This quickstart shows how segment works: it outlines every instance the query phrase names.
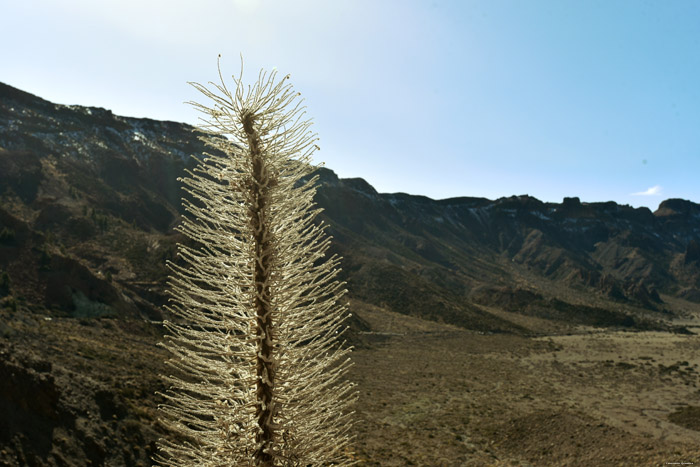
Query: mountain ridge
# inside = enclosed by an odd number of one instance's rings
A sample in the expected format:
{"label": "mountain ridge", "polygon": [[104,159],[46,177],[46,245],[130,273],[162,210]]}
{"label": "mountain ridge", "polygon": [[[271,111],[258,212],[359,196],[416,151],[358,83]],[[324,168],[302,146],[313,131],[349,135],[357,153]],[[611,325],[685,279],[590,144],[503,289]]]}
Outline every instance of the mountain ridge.
{"label": "mountain ridge", "polygon": [[[163,430],[156,422],[157,391],[165,391],[162,379],[164,354],[155,344],[162,338],[167,275],[166,260],[177,261],[177,244],[189,241],[173,230],[183,216],[179,178],[210,150],[201,138],[210,137],[185,124],[117,116],[102,108],[58,105],[0,83],[0,414],[0,465],[148,465]],[[461,197],[438,200],[402,193],[379,193],[363,178],[342,179],[329,169],[319,168],[316,201],[323,210],[319,217],[333,237],[330,252],[343,256],[341,278],[347,282],[351,314],[347,339],[365,357],[361,378],[396,377],[374,367],[388,339],[415,334],[420,342],[436,354],[469,344],[480,349],[467,357],[473,363],[484,345],[495,351],[503,342],[518,343],[505,354],[527,343],[534,353],[558,349],[548,337],[622,330],[629,334],[647,330],[692,333],[699,329],[681,321],[700,312],[700,205],[686,200],[665,200],[656,211],[611,203],[584,203],[573,197],[552,204],[524,195],[496,199]],[[385,385],[363,386],[372,422],[380,396],[396,389]],[[414,373],[431,372],[436,362],[408,362],[403,368]],[[434,420],[435,379],[426,375],[426,397]],[[377,432],[367,431],[366,438],[383,440],[387,425],[383,421]],[[463,380],[451,386],[464,397]],[[492,370],[492,359],[479,363]],[[454,446],[454,434],[450,431],[447,441]],[[457,414],[451,401],[446,411]],[[516,398],[521,402],[531,389]]]}
{"label": "mountain ridge", "polygon": [[[609,202],[582,202],[576,197],[565,197],[561,203],[544,202],[528,195],[504,197],[494,200],[476,197],[459,197],[434,200],[425,196],[402,193],[379,193],[363,178],[340,179],[331,169],[319,168],[317,202],[324,210],[322,216],[337,240],[334,249],[345,257],[344,277],[351,287],[351,297],[394,310],[486,331],[520,329],[485,311],[485,288],[494,287],[494,303],[501,303],[504,290],[524,298],[521,290],[538,290],[543,279],[549,292],[530,297],[545,308],[556,300],[576,306],[588,305],[578,292],[593,292],[596,300],[628,305],[624,313],[647,315],[665,309],[660,293],[693,300],[700,294],[700,272],[694,247],[700,240],[700,205],[688,200],[671,199],[661,202],[657,211]],[[6,85],[0,85],[0,150],[0,186],[5,186],[3,208],[10,206],[31,228],[41,232],[51,229],[65,243],[90,243],[90,236],[112,228],[134,227],[128,236],[166,235],[159,242],[170,245],[167,255],[174,256],[175,235],[172,230],[182,214],[177,177],[210,150],[202,140],[207,135],[186,124],[117,116],[102,108],[57,105]],[[114,287],[143,297],[149,295],[126,282],[153,282],[154,277],[140,277],[144,268],[116,266],[120,259],[83,258],[78,253],[74,259],[93,271],[98,263],[108,264]],[[107,256],[112,256],[103,245],[95,248]],[[166,274],[163,269],[158,274],[162,281]]]}

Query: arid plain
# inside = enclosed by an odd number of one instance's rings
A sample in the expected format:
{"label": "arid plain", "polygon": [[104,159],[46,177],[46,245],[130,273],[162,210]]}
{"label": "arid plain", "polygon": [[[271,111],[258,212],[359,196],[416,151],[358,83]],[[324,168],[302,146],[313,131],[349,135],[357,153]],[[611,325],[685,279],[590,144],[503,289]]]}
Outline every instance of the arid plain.
{"label": "arid plain", "polygon": [[[502,334],[485,335],[420,320],[365,306],[358,314],[378,330],[363,336],[372,346],[356,350],[354,374],[360,393],[357,453],[362,465],[445,465],[569,465],[573,466],[620,465],[669,465],[673,463],[700,463],[700,336],[662,332],[628,332],[579,326],[565,327],[546,336],[531,338]],[[691,329],[700,330],[697,318],[683,322]]]}

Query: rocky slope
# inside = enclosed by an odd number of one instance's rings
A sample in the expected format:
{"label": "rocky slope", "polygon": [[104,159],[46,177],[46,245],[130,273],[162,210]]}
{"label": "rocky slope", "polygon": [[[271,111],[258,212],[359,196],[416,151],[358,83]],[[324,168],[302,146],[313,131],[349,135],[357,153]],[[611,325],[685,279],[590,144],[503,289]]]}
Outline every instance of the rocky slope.
{"label": "rocky slope", "polygon": [[[320,168],[318,201],[335,237],[335,249],[343,254],[345,274],[353,297],[398,311],[482,330],[515,330],[513,326],[486,313],[478,304],[517,308],[536,302],[557,310],[556,300],[582,305],[611,302],[632,307],[624,311],[662,311],[666,308],[659,293],[700,300],[700,205],[676,198],[664,201],[656,212],[609,203],[582,203],[576,198],[565,198],[562,204],[545,203],[526,195],[500,199],[460,198],[437,200],[404,194],[379,194],[362,179],[339,179],[332,171]],[[180,214],[180,192],[176,178],[206,150],[194,129],[184,124],[120,117],[104,109],[56,105],[5,85],[0,87],[0,186],[4,255],[0,264],[14,283],[26,289],[18,294],[36,301],[40,289],[44,306],[75,309],[74,295],[102,302],[116,309],[158,317],[152,294],[159,294],[165,274],[161,260],[172,257],[177,237],[172,230]],[[585,303],[579,303],[577,291],[586,292]]]}
{"label": "rocky slope", "polygon": [[[700,233],[700,205],[688,201],[672,199],[663,202],[654,214],[646,208],[636,209],[611,203],[582,203],[576,198],[566,198],[562,204],[544,203],[527,195],[498,199],[458,198],[435,201],[424,197],[401,194],[380,194],[361,179],[340,180],[331,171],[322,171],[318,202],[324,207],[340,250],[346,255],[346,267],[351,288],[357,296],[373,303],[383,303],[395,310],[485,330],[508,329],[504,323],[496,323],[481,315],[476,304],[521,310],[535,304],[550,310],[552,317],[570,318],[591,324],[618,324],[624,318],[611,310],[628,310],[632,319],[642,311],[668,312],[660,293],[696,300],[700,286],[700,264],[696,258]],[[592,305],[611,311],[608,317],[593,318],[585,307]],[[560,313],[562,307],[580,309],[580,313]]]}
{"label": "rocky slope", "polygon": [[[175,258],[175,244],[185,240],[172,231],[181,214],[178,176],[207,150],[194,129],[184,124],[116,116],[106,109],[57,105],[0,83],[0,399],[0,413],[10,414],[0,426],[0,465],[102,465],[147,465],[158,429],[153,420],[163,354],[153,346],[159,340],[166,275],[165,260]],[[664,201],[656,212],[608,203],[584,203],[569,197],[561,203],[544,203],[526,195],[500,199],[462,198],[439,200],[398,193],[381,195],[362,179],[339,179],[332,171],[320,168],[317,201],[334,237],[333,250],[344,257],[343,271],[354,310],[381,309],[484,333],[504,333],[531,336],[581,325],[627,329],[678,329],[668,319],[683,316],[700,301],[700,204],[676,199]],[[358,346],[371,346],[372,324],[355,316],[349,337]]]}

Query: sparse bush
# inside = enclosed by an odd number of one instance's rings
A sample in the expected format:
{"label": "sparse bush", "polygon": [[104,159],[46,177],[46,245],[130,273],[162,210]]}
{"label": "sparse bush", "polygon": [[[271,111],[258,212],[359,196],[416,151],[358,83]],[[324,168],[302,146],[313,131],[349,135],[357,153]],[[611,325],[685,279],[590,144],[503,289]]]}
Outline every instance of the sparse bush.
{"label": "sparse bush", "polygon": [[4,271],[0,273],[0,298],[1,298],[9,294],[11,285],[11,283],[9,275],[6,271]]}
{"label": "sparse bush", "polygon": [[72,296],[74,305],[74,311],[71,313],[73,317],[80,318],[92,318],[112,315],[114,313],[112,308],[110,306],[103,303],[91,300],[80,291],[76,291]]}
{"label": "sparse bush", "polygon": [[7,227],[3,227],[0,231],[0,243],[10,243],[15,240],[15,238],[16,234],[14,230]]}
{"label": "sparse bush", "polygon": [[14,312],[18,311],[17,310],[17,305],[18,307],[17,300],[13,297],[9,297],[8,299],[4,301],[4,305],[2,305],[6,308],[8,308]]}
{"label": "sparse bush", "polygon": [[99,228],[102,233],[106,232],[108,229],[110,224],[110,220],[108,215],[104,213],[97,211],[93,208],[91,208],[90,213],[90,217],[98,228]]}
{"label": "sparse bush", "polygon": [[46,271],[51,269],[52,254],[49,250],[49,246],[46,244],[44,244],[39,251],[39,270]]}

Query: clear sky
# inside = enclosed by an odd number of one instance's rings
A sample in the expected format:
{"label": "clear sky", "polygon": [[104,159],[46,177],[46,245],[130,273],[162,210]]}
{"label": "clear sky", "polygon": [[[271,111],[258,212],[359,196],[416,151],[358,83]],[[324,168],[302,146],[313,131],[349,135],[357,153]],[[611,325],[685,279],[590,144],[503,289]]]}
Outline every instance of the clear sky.
{"label": "clear sky", "polygon": [[579,196],[582,201],[610,201],[655,209],[664,198],[684,198],[700,203],[700,0],[583,0],[464,0],[460,1],[374,0],[193,0],[28,0],[0,2],[0,81],[59,103],[104,107],[122,115],[196,123],[198,114],[183,101],[202,100],[185,82],[217,80],[216,57],[222,53],[222,69],[227,75],[238,74],[242,52],[248,82],[255,79],[260,68],[276,68],[301,92],[321,140],[317,159],[343,177],[363,177],[381,192],[405,192],[439,198],[466,196],[498,197],[525,194],[556,203],[566,196]]}

